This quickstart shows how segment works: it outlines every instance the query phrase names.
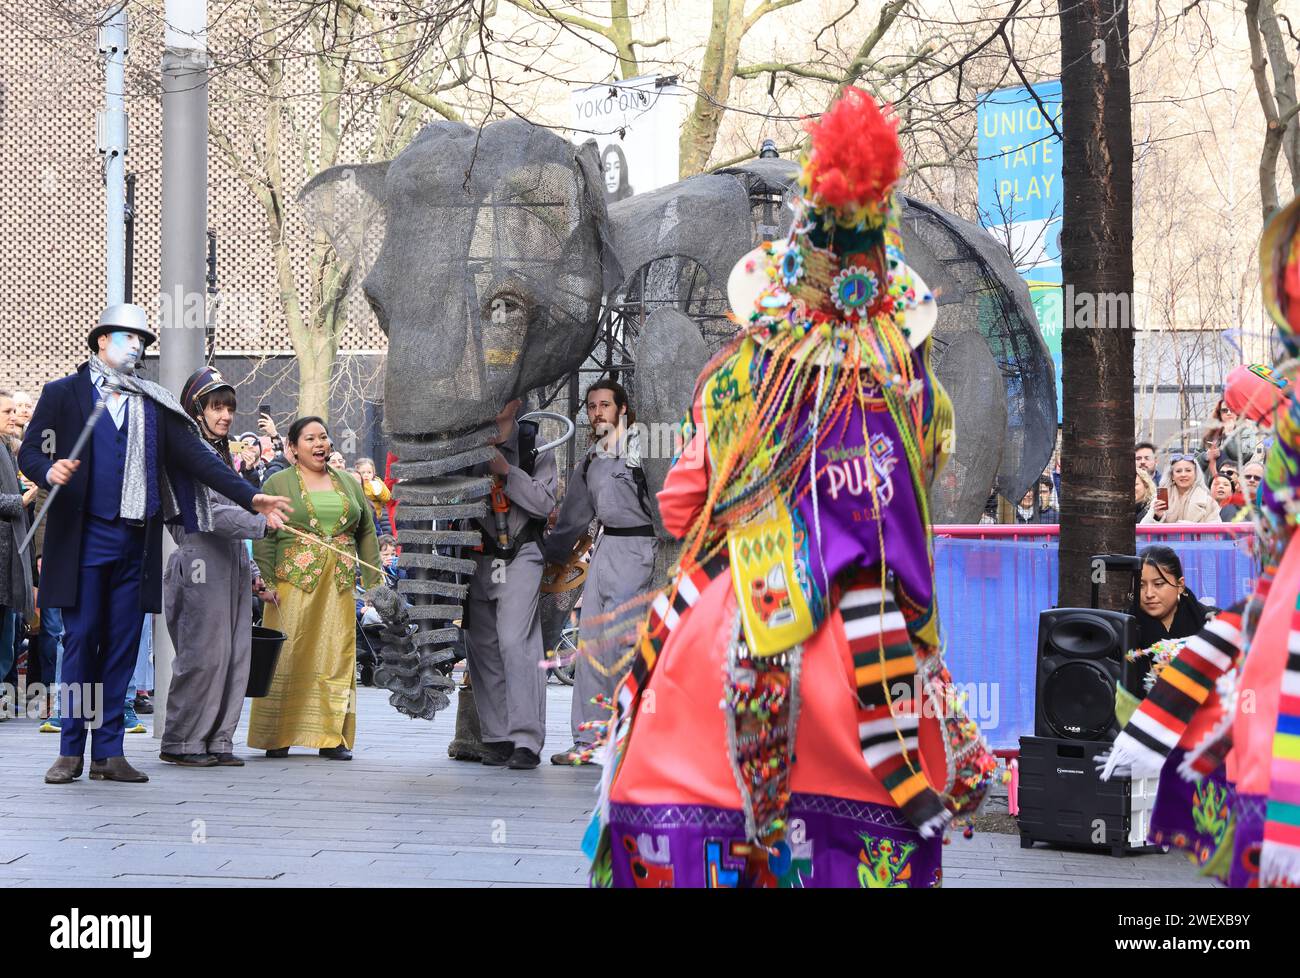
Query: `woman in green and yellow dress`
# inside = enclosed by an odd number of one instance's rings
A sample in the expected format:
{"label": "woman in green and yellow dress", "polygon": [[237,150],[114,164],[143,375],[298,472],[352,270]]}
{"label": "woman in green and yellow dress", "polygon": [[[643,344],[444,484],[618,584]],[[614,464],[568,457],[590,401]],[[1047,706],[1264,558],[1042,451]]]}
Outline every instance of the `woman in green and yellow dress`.
{"label": "woman in green and yellow dress", "polygon": [[333,550],[282,529],[254,543],[254,557],[264,581],[274,585],[275,598],[264,610],[264,624],[287,635],[268,696],[253,700],[247,741],[251,748],[265,749],[268,757],[286,757],[291,745],[320,748],[321,757],[350,760],[355,728],[356,651],[354,590],[357,560],[342,556],[338,551],[360,556],[363,585],[368,589],[380,584],[378,547],[373,517],[358,481],[327,466],[331,442],[321,418],[307,417],[296,420],[287,434],[297,456],[297,464],[268,478],[263,491],[289,497],[293,508],[285,523],[329,543]]}

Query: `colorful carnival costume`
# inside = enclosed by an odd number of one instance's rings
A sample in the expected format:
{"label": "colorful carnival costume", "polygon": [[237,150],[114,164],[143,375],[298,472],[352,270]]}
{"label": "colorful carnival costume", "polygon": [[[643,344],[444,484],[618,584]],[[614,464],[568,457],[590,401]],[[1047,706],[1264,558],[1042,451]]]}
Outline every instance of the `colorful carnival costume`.
{"label": "colorful carnival costume", "polygon": [[1300,349],[1300,212],[1299,199],[1281,211],[1266,227],[1260,247],[1262,289],[1265,303],[1278,328],[1284,362],[1274,366],[1239,366],[1228,377],[1224,398],[1234,411],[1274,431],[1256,504],[1262,571],[1249,598],[1211,621],[1168,666],[1115,742],[1102,776],[1129,771],[1135,776],[1161,776],[1150,838],[1189,851],[1207,874],[1235,887],[1300,886],[1300,537],[1296,533],[1300,484],[1300,404],[1288,375],[1294,374]]}
{"label": "colorful carnival costume", "polygon": [[941,880],[942,832],[953,814],[971,811],[982,797],[994,764],[978,731],[961,710],[940,655],[926,491],[950,447],[951,406],[929,363],[935,303],[903,260],[893,189],[903,162],[893,121],[863,92],[853,89],[814,125],[790,238],[752,253],[733,272],[728,288],[733,308],[748,314],[744,330],[704,369],[684,431],[685,447],[658,497],[665,529],[685,541],[676,577],[655,602],[639,634],[629,676],[618,689],[600,802],[588,838],[595,884],[624,886],[932,886]]}

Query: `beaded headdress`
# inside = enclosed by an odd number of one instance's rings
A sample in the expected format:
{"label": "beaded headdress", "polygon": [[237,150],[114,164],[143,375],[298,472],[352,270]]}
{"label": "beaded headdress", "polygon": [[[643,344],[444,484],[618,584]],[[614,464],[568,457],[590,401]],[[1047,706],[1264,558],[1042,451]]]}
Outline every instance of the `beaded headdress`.
{"label": "beaded headdress", "polygon": [[851,87],[820,119],[805,124],[813,140],[802,160],[794,221],[785,242],[767,242],[740,259],[728,280],[728,296],[735,314],[749,323],[779,328],[816,326],[825,323],[863,324],[869,321],[892,320],[912,347],[918,346],[932,330],[938,313],[934,299],[918,274],[905,263],[899,226],[899,209],[894,189],[902,168],[902,153],[897,134],[897,120],[865,91]]}

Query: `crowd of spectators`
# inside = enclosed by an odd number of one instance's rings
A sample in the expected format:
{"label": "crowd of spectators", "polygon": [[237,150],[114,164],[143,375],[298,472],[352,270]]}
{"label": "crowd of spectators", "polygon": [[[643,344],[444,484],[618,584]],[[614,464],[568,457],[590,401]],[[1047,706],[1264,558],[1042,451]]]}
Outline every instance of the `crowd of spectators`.
{"label": "crowd of spectators", "polygon": [[1142,441],[1135,445],[1135,519],[1140,523],[1230,523],[1248,520],[1264,474],[1263,457],[1265,444],[1255,426],[1240,423],[1236,414],[1220,399],[1198,450],[1171,451],[1164,454],[1163,468],[1159,468],[1160,452],[1152,442]]}

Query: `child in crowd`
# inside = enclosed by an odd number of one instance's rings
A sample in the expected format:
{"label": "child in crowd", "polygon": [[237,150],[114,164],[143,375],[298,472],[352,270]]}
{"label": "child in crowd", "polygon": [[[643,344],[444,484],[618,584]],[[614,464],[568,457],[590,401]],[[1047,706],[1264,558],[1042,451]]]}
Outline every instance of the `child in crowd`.
{"label": "child in crowd", "polygon": [[393,530],[389,522],[386,504],[392,499],[391,492],[387,485],[376,477],[375,463],[369,458],[362,458],[357,461],[356,469],[365,495],[374,511],[376,522],[381,536],[391,534]]}
{"label": "child in crowd", "polygon": [[398,567],[398,547],[396,537],[390,534],[382,534],[378,540],[382,566],[388,586],[395,588],[398,580],[406,579],[408,572]]}

